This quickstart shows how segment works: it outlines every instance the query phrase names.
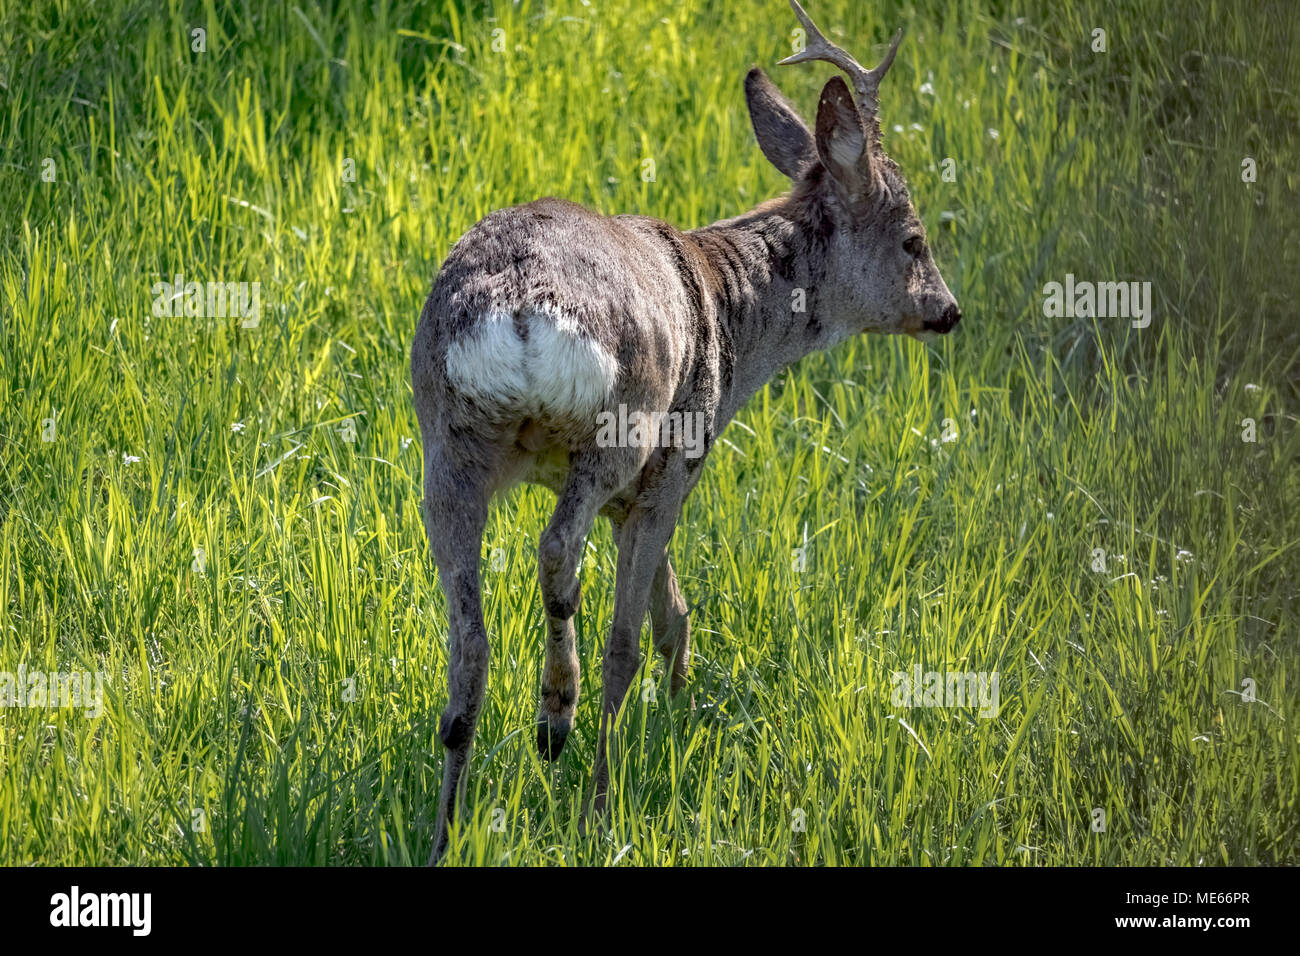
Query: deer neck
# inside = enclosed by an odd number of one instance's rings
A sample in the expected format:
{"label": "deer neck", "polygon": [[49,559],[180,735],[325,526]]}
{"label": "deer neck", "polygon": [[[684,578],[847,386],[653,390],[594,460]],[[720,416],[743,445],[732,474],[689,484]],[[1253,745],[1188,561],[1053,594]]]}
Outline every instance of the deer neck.
{"label": "deer neck", "polygon": [[811,352],[832,345],[835,339],[817,312],[817,291],[830,231],[825,221],[809,214],[809,206],[786,196],[763,204],[748,213],[695,230],[690,235],[708,263],[705,272],[706,305],[700,320],[715,322],[722,356],[718,431],[772,376]]}

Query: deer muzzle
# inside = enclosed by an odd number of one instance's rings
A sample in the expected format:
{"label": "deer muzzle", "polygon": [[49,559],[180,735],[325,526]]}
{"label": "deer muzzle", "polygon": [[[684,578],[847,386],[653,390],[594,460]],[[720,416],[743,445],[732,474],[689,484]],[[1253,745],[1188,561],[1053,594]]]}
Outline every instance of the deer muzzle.
{"label": "deer muzzle", "polygon": [[925,330],[945,334],[957,325],[961,318],[961,312],[956,303],[952,302],[944,310],[938,319],[928,319],[923,322]]}

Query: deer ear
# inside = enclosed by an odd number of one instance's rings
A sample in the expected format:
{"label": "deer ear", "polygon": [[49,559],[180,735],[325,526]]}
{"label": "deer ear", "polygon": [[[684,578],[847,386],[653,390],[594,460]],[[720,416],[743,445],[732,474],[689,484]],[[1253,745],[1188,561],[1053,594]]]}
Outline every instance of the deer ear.
{"label": "deer ear", "polygon": [[794,109],[760,67],[753,67],[745,78],[745,91],[750,116],[759,146],[765,156],[778,170],[791,179],[797,179],[807,165],[815,159],[812,135]]}
{"label": "deer ear", "polygon": [[821,94],[818,110],[816,128],[817,153],[823,165],[842,188],[854,199],[864,198],[872,191],[874,180],[870,142],[867,129],[845,81],[837,76],[827,82]]}

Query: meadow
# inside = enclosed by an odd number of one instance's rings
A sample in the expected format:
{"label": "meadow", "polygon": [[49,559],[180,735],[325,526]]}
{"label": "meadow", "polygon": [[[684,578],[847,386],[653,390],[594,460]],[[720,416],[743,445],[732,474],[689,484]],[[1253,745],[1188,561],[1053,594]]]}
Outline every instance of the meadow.
{"label": "meadow", "polygon": [[[533,737],[544,636],[535,551],[554,496],[523,486],[495,505],[484,545],[484,602],[493,655],[465,813],[445,862],[493,865],[1221,865],[1300,863],[1300,523],[1298,519],[1300,26],[1288,3],[1001,0],[807,0],[827,35],[870,63],[899,25],[908,31],[881,93],[886,148],[902,167],[964,321],[941,340],[859,337],[785,371],[756,396],[722,435],[671,546],[694,626],[690,700],[670,699],[662,663],[643,638],[643,669],[623,715],[629,743],[612,766],[608,826],[578,832],[592,766],[616,555],[604,522],[588,540],[578,632],[583,679],[576,729],[558,763],[541,761]],[[101,673],[103,707],[0,706],[0,864],[407,865],[427,860],[440,776],[446,616],[419,515],[421,454],[409,383],[409,341],[436,269],[457,237],[490,210],[548,195],[694,227],[741,212],[787,188],[756,147],[743,100],[743,73],[761,64],[810,120],[829,65],[774,66],[790,52],[795,18],[783,0],[258,3],[0,0],[0,671]],[[1151,322],[1046,314],[1044,286],[1067,280],[1151,282]],[[897,672],[997,673],[997,710],[896,705]],[[258,283],[256,316],[214,317],[154,307],[178,274],[183,282]]]}

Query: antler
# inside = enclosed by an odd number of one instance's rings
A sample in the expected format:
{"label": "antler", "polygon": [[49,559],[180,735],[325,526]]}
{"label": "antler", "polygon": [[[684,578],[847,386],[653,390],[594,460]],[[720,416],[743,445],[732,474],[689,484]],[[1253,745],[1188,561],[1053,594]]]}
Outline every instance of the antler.
{"label": "antler", "polygon": [[882,61],[874,68],[869,70],[863,67],[847,52],[827,40],[801,6],[797,0],[790,0],[790,4],[808,35],[805,49],[780,61],[777,65],[788,65],[807,61],[820,60],[831,63],[849,76],[859,97],[859,107],[865,114],[874,114],[878,109],[877,94],[879,83],[892,64],[903,35],[903,29],[899,28],[892,40],[890,48]]}

